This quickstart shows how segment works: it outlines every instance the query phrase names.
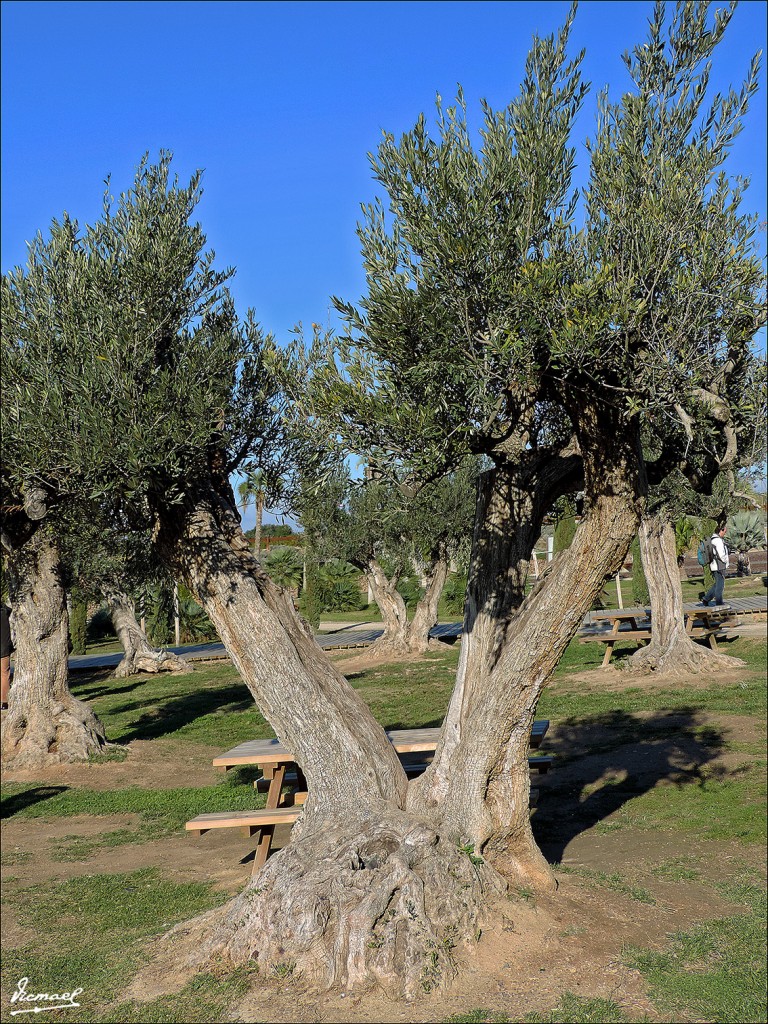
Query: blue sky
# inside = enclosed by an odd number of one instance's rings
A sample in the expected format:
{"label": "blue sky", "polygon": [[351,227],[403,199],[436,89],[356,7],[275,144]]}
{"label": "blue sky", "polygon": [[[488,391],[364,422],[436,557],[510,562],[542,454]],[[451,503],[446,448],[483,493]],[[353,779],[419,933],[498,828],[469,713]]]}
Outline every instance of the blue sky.
{"label": "blue sky", "polygon": [[[569,11],[567,2],[157,2],[7,2],[2,3],[2,271],[25,260],[25,242],[65,210],[82,222],[98,217],[104,178],[111,172],[114,192],[127,186],[143,152],[171,149],[180,176],[203,167],[205,194],[198,213],[220,264],[238,267],[232,289],[240,311],[252,306],[264,327],[284,340],[295,323],[329,322],[329,296],[357,299],[364,285],[355,230],[361,204],[376,194],[367,159],[385,129],[397,134],[411,127],[419,111],[432,112],[437,91],[448,101],[462,83],[471,112],[482,98],[501,108],[517,92],[531,36],[555,32]],[[575,135],[582,172],[587,166],[582,139],[593,131],[597,91],[608,84],[615,99],[629,84],[620,53],[644,39],[652,3],[582,1],[570,41],[573,53],[586,46],[585,77],[593,83]],[[712,84],[721,89],[741,83],[755,51],[766,48],[766,2],[747,0],[739,6],[716,57]],[[766,72],[762,67],[761,86],[733,152],[730,170],[753,177],[747,205],[766,219]]]}

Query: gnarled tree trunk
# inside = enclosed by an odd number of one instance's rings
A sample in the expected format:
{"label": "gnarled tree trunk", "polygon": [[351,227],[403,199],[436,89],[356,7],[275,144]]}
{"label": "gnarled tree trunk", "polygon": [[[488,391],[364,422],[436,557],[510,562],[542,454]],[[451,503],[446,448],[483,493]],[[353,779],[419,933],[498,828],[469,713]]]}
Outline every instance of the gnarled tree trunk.
{"label": "gnarled tree trunk", "polygon": [[[195,959],[224,954],[237,962],[255,958],[264,967],[290,963],[319,984],[357,990],[378,983],[388,991],[409,994],[444,983],[453,976],[452,946],[470,943],[507,884],[496,864],[510,877],[546,888],[552,877],[529,832],[527,747],[538,693],[605,577],[606,568],[590,569],[596,532],[617,534],[603,560],[610,570],[622,559],[638,521],[632,497],[624,488],[617,503],[629,524],[599,502],[588,537],[569,552],[560,583],[549,593],[554,574],[542,584],[516,641],[505,635],[481,687],[465,677],[458,739],[449,758],[442,750],[442,792],[408,783],[391,745],[361,699],[322,654],[285,597],[256,565],[229,506],[212,492],[202,496],[180,517],[177,510],[161,522],[156,541],[161,559],[187,582],[209,615],[253,696],[305,773],[309,795],[288,847],[272,858],[238,899],[192,925]],[[508,578],[506,566],[494,565],[496,579]],[[527,563],[536,530],[532,530],[523,561]]]}
{"label": "gnarled tree trunk", "polygon": [[44,525],[33,525],[21,543],[6,547],[13,608],[16,647],[14,681],[10,694],[9,709],[2,728],[2,756],[5,769],[31,768],[86,759],[91,755],[103,751],[107,743],[103,726],[88,705],[73,696],[68,688],[68,620],[65,593],[60,576],[59,552],[55,541]]}
{"label": "gnarled tree trunk", "polygon": [[185,581],[209,615],[240,674],[283,743],[294,752],[308,783],[308,797],[289,846],[271,859],[239,898],[204,920],[205,937],[195,944],[197,958],[221,953],[237,961],[257,959],[262,969],[288,962],[320,985],[362,989],[377,981],[388,991],[410,994],[445,982],[453,975],[452,945],[472,942],[487,909],[490,895],[504,884],[490,866],[477,863],[434,823],[428,810],[405,811],[407,780],[393,747],[361,698],[327,659],[294,611],[291,601],[256,563],[231,508],[211,493],[161,524],[157,539],[159,554]]}
{"label": "gnarled tree trunk", "polygon": [[402,596],[396,589],[399,576],[389,579],[380,563],[374,558],[370,558],[365,567],[365,573],[372,594],[381,614],[384,630],[382,636],[372,645],[372,649],[385,653],[407,653],[407,643],[406,639],[408,626],[406,605]]}
{"label": "gnarled tree trunk", "polygon": [[448,573],[448,560],[444,553],[432,560],[425,574],[427,583],[425,592],[419,600],[412,620],[408,621],[405,601],[396,588],[398,578],[388,579],[379,562],[372,558],[366,566],[366,575],[374,598],[381,613],[385,633],[371,645],[370,651],[382,655],[401,655],[422,653],[430,647],[429,632],[437,621],[437,608]]}
{"label": "gnarled tree trunk", "polygon": [[172,652],[153,648],[149,643],[135,616],[133,603],[128,595],[117,587],[107,587],[103,592],[108,604],[114,628],[124,651],[124,656],[113,674],[119,679],[140,673],[157,673],[163,671],[169,671],[177,673],[193,671],[193,667],[190,663]]}
{"label": "gnarled tree trunk", "polygon": [[[597,447],[582,447],[586,497],[584,515],[570,548],[560,553],[520,606],[520,600],[529,558],[547,500],[558,492],[557,463],[541,464],[537,473],[538,487],[530,487],[530,467],[510,462],[481,477],[459,673],[435,759],[427,772],[410,786],[408,807],[424,803],[439,809],[443,827],[484,856],[507,880],[542,890],[554,888],[554,878],[533,837],[530,826],[527,757],[531,730],[540,694],[608,575],[614,575],[623,561],[636,528],[643,489],[639,444],[619,435],[602,437]],[[569,461],[561,463],[562,473],[571,472]]]}
{"label": "gnarled tree trunk", "polygon": [[744,665],[741,660],[722,654],[694,641],[686,632],[681,581],[677,563],[674,529],[663,511],[643,517],[639,530],[640,552],[650,597],[652,629],[651,642],[633,655],[631,661],[633,668],[670,675],[736,668]]}

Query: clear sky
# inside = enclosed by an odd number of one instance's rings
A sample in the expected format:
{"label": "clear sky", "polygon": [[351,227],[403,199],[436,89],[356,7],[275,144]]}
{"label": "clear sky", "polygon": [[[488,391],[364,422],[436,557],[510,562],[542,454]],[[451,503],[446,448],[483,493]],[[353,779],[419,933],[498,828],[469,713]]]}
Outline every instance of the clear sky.
{"label": "clear sky", "polygon": [[[473,115],[481,98],[501,108],[517,93],[532,33],[549,34],[562,25],[570,5],[566,2],[289,2],[44,2],[8,0],[2,4],[2,271],[25,260],[25,242],[65,210],[83,223],[98,217],[105,176],[111,172],[113,193],[127,187],[142,153],[170,149],[181,177],[203,167],[205,195],[197,211],[220,264],[238,267],[232,290],[241,313],[252,306],[264,327],[285,340],[294,323],[329,322],[329,295],[356,300],[364,286],[355,227],[361,204],[376,194],[366,154],[376,147],[383,129],[398,134],[410,128],[421,110],[431,115],[437,91],[448,101],[461,82]],[[585,77],[593,83],[575,134],[582,182],[587,165],[582,139],[593,132],[597,92],[608,84],[615,100],[630,83],[620,53],[645,39],[652,2],[582,0],[576,17],[570,49],[586,48]],[[766,48],[766,2],[742,0],[716,56],[712,84],[722,90],[743,80],[754,52]],[[766,72],[763,64],[760,89],[733,152],[730,171],[752,177],[747,205],[766,219]]]}

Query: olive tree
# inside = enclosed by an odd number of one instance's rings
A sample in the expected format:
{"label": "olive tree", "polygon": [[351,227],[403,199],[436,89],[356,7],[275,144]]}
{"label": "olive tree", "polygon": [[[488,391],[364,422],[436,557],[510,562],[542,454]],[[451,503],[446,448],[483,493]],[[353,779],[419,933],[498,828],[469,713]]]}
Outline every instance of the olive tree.
{"label": "olive tree", "polygon": [[[168,162],[141,167],[134,187],[82,234],[61,225],[31,253],[31,265],[4,280],[4,342],[14,350],[5,402],[33,439],[27,455],[14,455],[55,491],[65,484],[105,495],[151,533],[158,557],[203,605],[257,702],[303,770],[310,792],[290,845],[270,860],[237,899],[183,929],[195,959],[217,954],[266,966],[291,959],[312,983],[358,990],[373,984],[409,995],[453,976],[452,946],[470,944],[508,882],[552,889],[554,876],[530,834],[527,751],[538,696],[606,578],[618,571],[639,521],[647,486],[640,424],[646,409],[695,416],[697,379],[682,338],[674,333],[662,360],[648,354],[650,272],[627,279],[571,228],[569,132],[584,95],[577,59],[566,58],[569,22],[557,37],[534,41],[520,95],[500,113],[485,107],[482,150],[473,149],[462,106],[439,114],[437,142],[422,119],[399,143],[386,136],[373,163],[390,205],[372,207],[361,231],[368,289],[359,306],[342,306],[351,328],[335,362],[318,369],[315,382],[336,405],[336,431],[354,438],[356,452],[385,448],[423,480],[434,478],[472,454],[489,460],[478,486],[461,660],[433,766],[410,785],[390,743],[361,698],[325,658],[288,599],[259,566],[241,529],[228,476],[250,456],[260,465],[285,456],[282,358],[251,318],[239,323],[191,217],[199,193],[197,177],[185,188],[169,180]],[[561,494],[584,490],[583,516],[572,543],[523,602],[524,572],[544,514]],[[720,33],[702,39],[688,7],[672,27],[671,61],[706,60]],[[710,318],[707,379],[721,364],[730,341],[720,329]],[[73,268],[54,301],[46,286],[51,265]],[[714,444],[729,422],[706,403]],[[650,107],[646,131],[662,130]],[[660,300],[674,310],[675,291]]]}
{"label": "olive tree", "polygon": [[[342,468],[316,488],[304,488],[300,512],[305,529],[313,538],[313,549],[324,557],[341,557],[363,572],[382,617],[384,633],[371,647],[374,653],[406,654],[424,652],[430,644],[429,632],[438,620],[438,605],[451,563],[471,534],[476,470],[470,460],[456,471],[432,483],[417,487],[398,477],[396,465],[390,466],[386,479],[381,468],[361,481],[352,481],[346,468]],[[416,570],[424,584],[412,620],[408,618],[405,599],[397,588],[402,579]]]}
{"label": "olive tree", "polygon": [[[602,98],[586,202],[587,223],[580,233],[570,230],[568,129],[581,97],[577,62],[566,63],[565,36],[533,44],[521,97],[500,114],[486,108],[480,152],[471,145],[463,104],[438,112],[438,139],[431,138],[423,118],[398,141],[386,135],[372,163],[389,201],[368,206],[360,230],[368,290],[358,304],[336,303],[349,324],[346,335],[325,363],[317,347],[313,413],[327,416],[334,429],[364,450],[386,447],[416,475],[430,478],[468,454],[485,457],[492,466],[480,479],[460,664],[434,763],[409,789],[407,808],[427,814],[476,851],[501,875],[542,889],[554,886],[552,875],[533,841],[528,820],[527,742],[538,696],[605,580],[619,570],[644,510],[647,490],[678,472],[700,490],[735,470],[740,432],[762,369],[751,352],[751,338],[761,322],[762,275],[752,248],[753,224],[736,216],[742,192],[719,173],[754,86],[755,66],[740,94],[719,98],[705,110],[706,63],[728,24],[729,13],[718,13],[710,31],[703,5],[687,5],[667,27],[661,5],[652,19],[649,41],[625,57],[634,88],[616,105]],[[583,517],[571,543],[523,601],[524,571],[544,513],[559,495],[583,490]]]}
{"label": "olive tree", "polygon": [[[73,696],[68,685],[69,628],[66,596],[58,536],[62,521],[50,503],[48,491],[30,476],[17,487],[13,486],[5,464],[3,469],[1,494],[3,507],[2,543],[16,645],[14,681],[9,697],[9,707],[2,726],[2,756],[4,769],[31,768],[85,759],[104,750],[107,740],[102,724],[87,704]],[[4,454],[10,435],[3,425]]]}
{"label": "olive tree", "polygon": [[64,569],[70,585],[92,600],[102,599],[106,602],[116,635],[123,648],[124,654],[114,673],[118,679],[139,673],[189,672],[194,669],[192,664],[170,651],[152,646],[136,616],[133,594],[144,589],[151,582],[168,586],[171,582],[153,557],[151,541],[145,532],[134,533],[104,506],[92,503],[88,509],[75,508],[76,518],[70,516],[60,536]]}

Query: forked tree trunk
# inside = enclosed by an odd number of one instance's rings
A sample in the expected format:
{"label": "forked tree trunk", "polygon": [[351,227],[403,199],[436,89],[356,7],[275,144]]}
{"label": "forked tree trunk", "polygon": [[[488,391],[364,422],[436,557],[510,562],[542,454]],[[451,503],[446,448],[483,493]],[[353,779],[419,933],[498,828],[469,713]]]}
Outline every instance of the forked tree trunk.
{"label": "forked tree trunk", "polygon": [[396,588],[397,578],[388,579],[382,567],[375,559],[371,559],[366,566],[366,574],[372,594],[379,608],[384,626],[384,634],[371,645],[370,651],[380,655],[402,655],[424,653],[430,646],[429,632],[437,621],[437,609],[448,571],[448,560],[443,554],[437,557],[429,566],[425,573],[427,583],[424,595],[419,599],[412,621],[408,621],[405,601]]}
{"label": "forked tree trunk", "polygon": [[327,659],[292,608],[292,603],[256,562],[230,506],[212,492],[161,522],[156,542],[160,558],[186,582],[212,620],[235,665],[282,742],[293,751],[307,781],[309,795],[288,847],[272,858],[239,898],[197,924],[205,931],[195,939],[195,960],[221,954],[238,961],[257,960],[263,970],[287,961],[318,985],[358,990],[377,982],[390,992],[413,995],[424,986],[446,982],[453,975],[452,945],[472,942],[487,909],[489,893],[504,885],[488,866],[478,866],[424,815],[405,812],[407,779],[394,750],[363,700]]}
{"label": "forked tree trunk", "polygon": [[[325,658],[287,600],[255,563],[222,489],[212,490],[182,510],[161,518],[156,538],[158,553],[171,571],[183,578],[206,610],[255,699],[285,745],[292,749],[307,780],[309,795],[288,847],[272,857],[243,894],[223,909],[184,926],[195,961],[222,954],[236,961],[257,960],[264,969],[288,961],[316,984],[361,990],[376,982],[391,994],[410,994],[445,983],[454,975],[453,945],[470,945],[507,883],[487,859],[477,856],[485,837],[494,838],[517,811],[517,800],[523,788],[526,826],[528,814],[527,743],[536,699],[526,699],[539,680],[512,679],[508,671],[495,684],[514,696],[507,723],[477,719],[486,736],[478,763],[486,785],[462,790],[465,775],[478,776],[466,729],[453,769],[459,781],[446,771],[447,799],[408,798],[408,783],[392,747],[358,695]],[[531,646],[542,661],[559,623],[548,620],[520,642],[531,662]],[[544,874],[537,862],[525,865],[526,876],[537,883]],[[498,786],[497,772],[509,768],[515,782]],[[550,672],[557,658],[550,655],[543,674]],[[490,786],[493,814],[484,806]],[[522,693],[523,710],[513,701]],[[497,565],[500,578],[509,575]]]}
{"label": "forked tree trunk", "polygon": [[25,542],[8,551],[9,579],[13,603],[16,648],[14,680],[9,699],[9,709],[2,728],[2,756],[5,769],[33,768],[81,760],[104,750],[107,742],[103,726],[88,705],[72,696],[68,686],[68,619],[65,593],[61,580],[58,548],[45,526],[37,526]]}
{"label": "forked tree trunk", "polygon": [[115,670],[114,677],[123,678],[140,673],[157,673],[163,671],[178,673],[193,671],[193,667],[189,662],[169,651],[155,649],[149,643],[135,616],[133,603],[128,594],[116,587],[104,588],[104,596],[107,601],[115,630],[124,651],[123,658]]}
{"label": "forked tree trunk", "polygon": [[639,448],[620,437],[604,441],[595,452],[583,451],[586,498],[584,515],[570,547],[559,554],[518,610],[524,576],[542,512],[521,487],[520,471],[512,464],[481,476],[459,673],[439,745],[431,768],[409,788],[409,808],[425,803],[438,809],[444,828],[487,859],[508,881],[542,890],[554,888],[555,880],[531,833],[529,809],[530,787],[527,754],[537,703],[542,690],[608,576],[619,571],[638,522],[638,495],[642,493]]}
{"label": "forked tree trunk", "polygon": [[650,597],[652,631],[650,643],[636,652],[631,659],[632,668],[671,675],[737,668],[744,664],[741,660],[719,653],[693,640],[686,632],[681,581],[677,563],[674,529],[662,510],[652,515],[644,516],[639,527],[640,552]]}

